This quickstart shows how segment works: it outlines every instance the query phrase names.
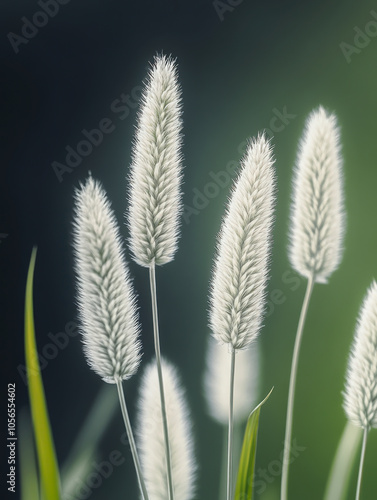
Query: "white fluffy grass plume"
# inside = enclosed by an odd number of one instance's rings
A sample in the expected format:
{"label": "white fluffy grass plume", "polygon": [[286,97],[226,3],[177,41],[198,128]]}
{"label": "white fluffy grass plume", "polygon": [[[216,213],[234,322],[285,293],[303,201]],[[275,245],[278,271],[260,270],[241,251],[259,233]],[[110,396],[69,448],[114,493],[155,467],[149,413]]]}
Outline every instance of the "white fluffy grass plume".
{"label": "white fluffy grass plume", "polygon": [[[162,431],[162,421],[157,368],[156,363],[152,361],[145,369],[141,383],[140,390],[137,434],[138,438],[138,445],[143,472],[150,500],[167,500],[168,494],[164,438]],[[178,373],[174,366],[162,359],[162,369],[165,391],[167,419],[168,421],[174,495],[175,500],[188,500],[193,498],[196,467],[191,434],[191,423],[183,390],[180,384]]]}
{"label": "white fluffy grass plume", "polygon": [[294,177],[292,203],[290,237],[290,259],[292,267],[299,273],[307,278],[313,277],[315,282],[326,283],[329,277],[336,269],[340,263],[343,251],[343,240],[345,229],[345,218],[343,196],[342,162],[340,140],[340,134],[335,115],[327,112],[320,106],[309,115],[299,147]]}
{"label": "white fluffy grass plume", "polygon": [[85,354],[90,367],[107,382],[111,383],[131,377],[137,370],[140,360],[140,345],[138,339],[139,328],[134,293],[132,289],[128,270],[125,263],[118,227],[110,204],[100,183],[89,177],[86,182],[75,192],[74,239],[75,265],[78,282],[78,303],[82,326],[82,334]]}
{"label": "white fluffy grass plume", "polygon": [[[216,421],[224,426],[228,425],[229,411],[229,383],[230,363],[231,357],[228,351],[227,345],[221,345],[210,337],[208,343],[206,359],[206,368],[204,376],[204,391],[209,415]],[[236,356],[234,390],[233,417],[236,424],[244,422],[254,408],[258,398],[259,386],[259,347],[256,341],[249,349],[237,351]]]}
{"label": "white fluffy grass plume", "polygon": [[179,232],[179,219],[181,212],[181,197],[180,188],[182,172],[181,137],[181,94],[178,82],[176,65],[173,60],[164,56],[157,56],[150,70],[142,98],[133,150],[130,181],[131,185],[128,221],[130,232],[130,247],[135,261],[141,265],[148,267],[153,264],[162,265],[172,260],[176,251]]}
{"label": "white fluffy grass plume", "polygon": [[373,281],[366,295],[360,311],[354,339],[349,359],[344,396],[344,406],[346,414],[349,420],[359,427],[369,430],[371,427],[377,428],[377,283]]}
{"label": "white fluffy grass plume", "polygon": [[241,172],[234,186],[220,232],[219,237],[210,294],[210,324],[213,336],[221,343],[231,344],[234,349],[246,348],[258,335],[263,315],[265,290],[267,278],[274,200],[275,179],[273,166],[274,162],[269,141],[262,135],[249,143],[246,154],[241,162]]}

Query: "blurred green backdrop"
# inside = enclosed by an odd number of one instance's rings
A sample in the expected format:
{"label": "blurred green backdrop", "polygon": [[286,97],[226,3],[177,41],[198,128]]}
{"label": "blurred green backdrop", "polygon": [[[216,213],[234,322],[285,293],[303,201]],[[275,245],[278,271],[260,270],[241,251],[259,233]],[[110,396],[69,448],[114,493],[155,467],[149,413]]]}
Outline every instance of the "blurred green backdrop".
{"label": "blurred green backdrop", "polygon": [[[202,375],[208,334],[207,299],[214,247],[230,184],[216,190],[208,183],[231,162],[239,162],[245,139],[267,128],[283,124],[273,136],[278,182],[277,204],[267,318],[260,339],[263,352],[262,397],[275,385],[274,393],[262,411],[256,470],[267,468],[282,452],[290,362],[297,322],[305,289],[305,280],[293,278],[287,256],[291,178],[298,142],[307,114],[320,104],[337,113],[342,130],[347,216],[347,230],[343,263],[327,284],[315,287],[304,336],[299,369],[293,436],[304,450],[291,467],[290,499],[321,499],[332,459],[345,423],[341,394],[347,358],[361,301],[372,279],[376,277],[377,137],[377,28],[377,4],[367,1],[276,2],[194,2],[88,2],[61,4],[59,13],[15,54],[6,35],[10,32],[21,33],[22,15],[31,18],[39,6],[29,1],[1,7],[6,96],[4,157],[6,164],[1,202],[5,209],[1,232],[7,234],[0,247],[3,268],[2,299],[9,333],[2,347],[2,368],[8,380],[18,383],[18,408],[27,403],[26,388],[19,373],[23,360],[22,329],[23,292],[32,244],[39,244],[35,283],[35,307],[37,340],[42,349],[49,341],[48,332],[55,334],[77,318],[71,244],[72,193],[89,170],[104,183],[122,225],[126,202],[127,176],[137,105],[132,104],[120,114],[114,101],[139,86],[146,73],[146,66],[156,52],[171,53],[178,58],[184,110],[184,204],[196,210],[182,222],[182,235],[176,261],[157,271],[162,352],[179,366],[193,415],[197,455],[200,466],[197,498],[217,499],[221,430],[206,416],[202,393]],[[62,464],[102,383],[85,364],[78,336],[42,369],[59,460]],[[138,496],[129,449],[120,442],[123,429],[119,411],[99,447],[104,460],[114,448],[122,451],[127,461],[90,496],[94,500]],[[104,117],[110,117],[116,127],[93,152],[59,182],[51,166],[53,161],[64,162],[66,145],[75,147],[82,138],[82,129],[92,130]],[[131,262],[130,266],[139,295],[145,361],[153,356],[147,272]],[[362,496],[363,500],[376,499],[377,431],[372,431],[368,442]],[[271,481],[259,499],[278,500],[280,476]],[[138,377],[124,385],[134,408]],[[356,477],[352,477],[350,499],[354,497]],[[279,290],[280,303],[273,303],[274,290]],[[285,124],[273,119],[285,112]]]}

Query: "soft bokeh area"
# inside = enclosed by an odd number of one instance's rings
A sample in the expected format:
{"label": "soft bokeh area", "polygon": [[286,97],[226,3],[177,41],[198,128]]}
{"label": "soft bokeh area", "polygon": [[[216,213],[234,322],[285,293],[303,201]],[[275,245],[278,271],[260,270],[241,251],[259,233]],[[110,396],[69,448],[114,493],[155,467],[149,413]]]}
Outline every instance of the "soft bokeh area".
{"label": "soft bokeh area", "polygon": [[[342,135],[347,225],[343,262],[326,285],[315,286],[307,320],[299,366],[293,434],[298,452],[290,470],[290,500],[316,500],[322,498],[332,459],[346,422],[342,404],[345,368],[359,308],[368,286],[377,275],[377,98],[377,6],[374,1],[268,2],[237,1],[141,2],[84,0],[67,2],[31,38],[9,38],[9,32],[21,37],[24,18],[30,20],[41,8],[37,2],[24,1],[1,6],[2,53],[4,64],[3,164],[0,202],[2,206],[0,258],[2,267],[1,296],[7,335],[2,341],[0,366],[5,383],[17,382],[17,411],[27,404],[23,346],[23,303],[27,268],[33,244],[38,245],[34,297],[36,330],[47,400],[59,463],[63,465],[103,383],[87,366],[75,325],[77,318],[72,248],[72,213],[74,188],[91,173],[102,182],[112,202],[127,243],[128,232],[123,216],[127,203],[127,177],[141,82],[155,53],[171,54],[178,59],[184,114],[184,215],[179,250],[174,261],[157,270],[157,281],[162,353],[179,367],[194,422],[194,437],[199,468],[197,499],[219,499],[222,429],[207,416],[203,396],[203,375],[208,329],[208,288],[217,234],[231,184],[231,175],[245,148],[246,139],[266,129],[273,141],[277,175],[277,204],[266,319],[260,338],[262,354],[261,400],[274,385],[275,389],[261,412],[256,471],[260,484],[255,499],[278,500],[280,488],[279,462],[283,446],[286,404],[291,357],[297,323],[306,283],[291,270],[287,253],[292,170],[299,140],[308,113],[320,104],[338,115]],[[120,414],[117,407],[100,439],[94,460],[97,466],[115,450],[125,459],[85,497],[97,500],[138,497],[137,484]],[[129,262],[139,300],[144,356],[142,366],[154,356],[147,270]],[[377,430],[371,430],[367,448],[362,493],[362,500],[376,500]],[[77,165],[64,169],[67,153],[101,124],[107,130],[90,151],[72,161]],[[133,422],[139,379],[138,375],[124,384]],[[65,347],[49,347],[57,333],[70,330]],[[354,498],[357,470],[353,471],[349,499]]]}

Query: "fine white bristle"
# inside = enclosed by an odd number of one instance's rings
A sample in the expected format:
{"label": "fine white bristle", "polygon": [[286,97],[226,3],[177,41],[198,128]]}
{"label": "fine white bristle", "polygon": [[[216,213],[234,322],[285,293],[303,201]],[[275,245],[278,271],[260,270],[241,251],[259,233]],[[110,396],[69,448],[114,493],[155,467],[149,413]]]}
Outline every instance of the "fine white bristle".
{"label": "fine white bristle", "polygon": [[78,189],[75,194],[74,239],[75,265],[78,282],[78,303],[82,326],[82,335],[86,357],[90,367],[108,383],[115,383],[119,380],[127,379],[136,373],[140,360],[140,344],[138,340],[139,327],[134,293],[132,289],[129,272],[126,266],[117,224],[105,192],[98,182],[90,176],[85,184]]}
{"label": "fine white bristle", "polygon": [[312,277],[317,283],[326,283],[329,277],[338,267],[342,258],[345,227],[345,218],[343,198],[343,184],[340,134],[335,115],[328,113],[320,106],[309,115],[299,147],[294,176],[292,201],[289,255],[292,267],[303,276],[308,278]]}
{"label": "fine white bristle", "polygon": [[351,349],[348,366],[344,396],[344,408],[348,419],[356,425],[364,429],[377,428],[377,283],[373,281],[366,295],[360,311],[353,343]]}
{"label": "fine white bristle", "polygon": [[141,265],[147,267],[153,264],[162,265],[172,260],[176,251],[179,232],[179,218],[182,210],[180,186],[182,174],[181,135],[182,122],[181,117],[181,94],[175,61],[164,56],[157,56],[151,69],[143,94],[134,143],[130,182],[130,204],[127,216],[130,232],[130,246],[134,260]]}
{"label": "fine white bristle", "polygon": [[234,349],[245,349],[258,335],[261,325],[264,306],[265,290],[267,278],[273,213],[275,180],[272,151],[269,141],[262,135],[249,143],[246,154],[241,163],[242,169],[233,189],[219,236],[210,295],[210,324],[213,336],[221,343],[231,344]]}
{"label": "fine white bristle", "polygon": [[[221,345],[212,338],[209,338],[206,360],[206,369],[204,377],[204,391],[209,415],[216,421],[222,425],[228,425],[229,409],[229,383],[230,363],[231,357],[228,351],[227,345]],[[235,424],[241,423],[246,420],[250,413],[254,408],[257,401],[259,389],[259,348],[257,342],[247,349],[236,352],[234,391],[233,416]]]}
{"label": "fine white bristle", "polygon": [[[142,469],[150,500],[165,500],[169,499],[166,466],[166,460],[162,421],[158,375],[156,363],[152,362],[146,368],[141,382],[139,404],[137,435]],[[164,383],[170,447],[174,496],[175,500],[189,500],[193,498],[196,466],[191,436],[192,427],[183,389],[180,384],[179,378],[176,367],[162,359],[162,370]]]}

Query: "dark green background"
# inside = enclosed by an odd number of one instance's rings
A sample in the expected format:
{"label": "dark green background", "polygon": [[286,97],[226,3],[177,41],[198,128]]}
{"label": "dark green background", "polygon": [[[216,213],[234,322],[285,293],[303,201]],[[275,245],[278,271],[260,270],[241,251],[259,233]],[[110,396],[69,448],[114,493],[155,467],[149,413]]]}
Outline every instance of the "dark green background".
{"label": "dark green background", "polygon": [[[240,160],[240,143],[269,126],[275,107],[296,116],[273,138],[278,184],[271,276],[267,291],[281,290],[286,301],[275,306],[261,333],[263,356],[262,395],[274,385],[276,389],[262,412],[256,468],[268,466],[282,451],[290,361],[297,321],[305,288],[304,279],[296,290],[282,277],[290,269],[287,252],[291,179],[298,141],[308,112],[320,104],[337,113],[342,131],[347,227],[343,262],[326,285],[316,285],[308,317],[300,362],[293,436],[306,449],[291,467],[290,498],[297,500],[321,499],[331,461],[345,422],[341,395],[348,352],[361,300],[376,273],[377,142],[376,138],[377,36],[346,60],[340,46],[342,42],[354,45],[355,25],[363,31],[377,9],[376,2],[254,2],[243,0],[220,20],[211,2],[141,2],[72,0],[15,55],[6,35],[11,31],[20,35],[23,15],[30,19],[39,8],[36,2],[2,2],[1,49],[4,65],[2,173],[0,202],[3,209],[0,232],[8,235],[0,244],[2,312],[8,335],[1,334],[1,368],[5,383],[16,381],[18,410],[27,402],[26,389],[17,369],[23,362],[23,298],[27,267],[32,245],[39,245],[35,285],[35,308],[38,346],[48,343],[47,333],[62,331],[67,322],[76,318],[71,229],[73,189],[91,172],[103,182],[127,237],[122,215],[126,207],[126,183],[136,112],[133,108],[123,121],[110,110],[113,101],[140,84],[146,73],[146,66],[156,52],[170,53],[178,59],[184,110],[184,203],[192,207],[195,190],[203,191],[211,180],[210,173],[224,170],[228,162]],[[180,367],[193,415],[197,455],[200,468],[197,498],[216,499],[221,431],[204,414],[201,384],[206,340],[208,336],[207,298],[215,241],[229,190],[228,185],[183,227],[177,259],[157,272],[162,352]],[[59,461],[63,461],[102,382],[86,365],[78,337],[42,370]],[[53,161],[64,162],[66,145],[75,147],[82,138],[81,129],[95,129],[101,119],[110,117],[117,128],[71,173],[65,174],[60,184],[51,167]],[[90,497],[94,500],[138,497],[131,459],[124,448],[127,462]],[[152,357],[151,322],[147,271],[130,262],[140,303],[145,360]],[[368,443],[362,499],[376,499],[377,431],[372,431]],[[100,445],[104,459],[118,446],[123,429],[119,413]],[[271,482],[262,500],[277,500],[281,477]],[[138,377],[124,385],[133,408]],[[350,498],[354,497],[355,481],[352,477]]]}

